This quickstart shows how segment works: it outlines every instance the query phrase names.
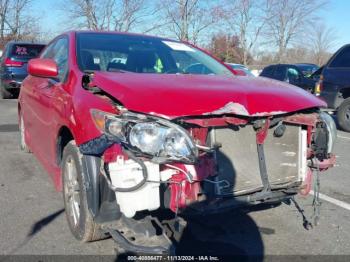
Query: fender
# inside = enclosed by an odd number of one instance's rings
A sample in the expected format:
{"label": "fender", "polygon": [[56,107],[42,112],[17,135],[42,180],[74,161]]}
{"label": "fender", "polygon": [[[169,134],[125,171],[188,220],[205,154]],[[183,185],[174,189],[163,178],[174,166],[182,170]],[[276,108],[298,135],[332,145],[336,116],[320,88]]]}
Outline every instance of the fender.
{"label": "fender", "polygon": [[83,155],[82,160],[83,169],[83,173],[86,175],[85,180],[85,188],[87,196],[88,208],[90,211],[94,218],[97,214],[99,210],[100,202],[99,182],[98,180],[100,164],[101,164],[101,159],[97,157],[85,155]]}
{"label": "fender", "polygon": [[96,222],[101,223],[106,222],[113,221],[121,217],[121,213],[115,199],[115,193],[110,190],[106,182],[103,177],[99,175],[100,173],[101,158],[99,157],[87,155],[83,155],[82,159],[83,171],[85,178],[86,183],[85,188],[87,196],[87,204],[93,218]]}

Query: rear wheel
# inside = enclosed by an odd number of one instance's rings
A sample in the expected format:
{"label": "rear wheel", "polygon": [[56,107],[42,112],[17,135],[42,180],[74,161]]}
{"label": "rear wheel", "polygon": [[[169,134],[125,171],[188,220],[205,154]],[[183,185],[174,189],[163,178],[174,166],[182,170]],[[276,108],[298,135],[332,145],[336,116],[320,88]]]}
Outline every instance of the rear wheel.
{"label": "rear wheel", "polygon": [[28,153],[30,153],[31,152],[25,140],[25,127],[23,119],[23,116],[21,112],[20,115],[19,125],[20,137],[20,149],[25,152]]}
{"label": "rear wheel", "polygon": [[340,127],[345,131],[350,132],[350,98],[347,98],[340,106],[338,109],[337,114],[338,122]]}
{"label": "rear wheel", "polygon": [[101,231],[99,225],[94,222],[91,214],[88,208],[85,185],[85,176],[82,167],[82,157],[74,141],[70,141],[64,149],[62,163],[62,171],[63,193],[64,203],[68,224],[73,235],[77,239],[83,242],[87,242],[96,240],[106,237]]}

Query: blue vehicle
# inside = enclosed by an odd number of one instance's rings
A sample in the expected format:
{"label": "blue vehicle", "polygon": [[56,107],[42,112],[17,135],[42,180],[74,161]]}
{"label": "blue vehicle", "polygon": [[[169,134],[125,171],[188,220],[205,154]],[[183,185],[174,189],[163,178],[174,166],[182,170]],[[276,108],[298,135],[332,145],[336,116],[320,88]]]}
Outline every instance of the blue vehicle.
{"label": "blue vehicle", "polygon": [[29,60],[38,56],[45,45],[41,44],[30,43],[20,42],[11,42],[13,41],[7,43],[3,52],[0,62],[0,94],[1,98],[5,99],[10,98],[15,98],[18,96],[23,79],[27,76],[27,64]]}
{"label": "blue vehicle", "polygon": [[348,44],[339,49],[330,59],[324,67],[317,83],[315,87],[315,94],[327,102],[328,110],[336,112],[339,125],[344,131],[350,132],[350,44]]}
{"label": "blue vehicle", "polygon": [[313,92],[315,85],[315,80],[309,76],[319,68],[317,65],[304,63],[302,64],[278,64],[270,65],[264,68],[260,75],[260,76],[275,79],[281,81],[287,82],[294,85],[299,87],[311,93]]}

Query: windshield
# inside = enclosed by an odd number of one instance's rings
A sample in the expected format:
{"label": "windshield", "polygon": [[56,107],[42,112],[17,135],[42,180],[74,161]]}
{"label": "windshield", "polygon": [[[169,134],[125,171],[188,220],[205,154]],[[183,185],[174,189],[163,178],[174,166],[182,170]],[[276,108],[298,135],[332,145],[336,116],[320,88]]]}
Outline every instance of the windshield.
{"label": "windshield", "polygon": [[42,45],[24,44],[14,44],[12,47],[11,52],[11,56],[19,58],[28,59],[29,61],[29,59],[37,57],[45,46],[46,45]]}
{"label": "windshield", "polygon": [[82,71],[90,70],[97,71],[123,72],[169,74],[194,74],[217,75],[223,75],[232,76],[233,74],[223,65],[208,55],[195,48],[180,42],[173,41],[144,36],[102,33],[77,33],[77,57],[79,66]]}
{"label": "windshield", "polygon": [[307,65],[297,64],[296,66],[301,70],[304,76],[308,77],[312,75],[315,71],[319,69],[320,68],[316,65]]}

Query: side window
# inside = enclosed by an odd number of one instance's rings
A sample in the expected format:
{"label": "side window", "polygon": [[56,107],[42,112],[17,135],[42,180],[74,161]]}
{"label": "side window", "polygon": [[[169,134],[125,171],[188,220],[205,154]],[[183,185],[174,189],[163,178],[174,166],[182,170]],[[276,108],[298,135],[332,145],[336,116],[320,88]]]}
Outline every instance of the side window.
{"label": "side window", "polygon": [[276,68],[274,72],[274,78],[281,81],[284,81],[286,77],[286,68],[283,66],[280,66],[276,67]]}
{"label": "side window", "polygon": [[299,79],[300,79],[300,75],[298,71],[294,68],[290,67],[287,70],[287,78],[290,82],[294,82]]}
{"label": "side window", "polygon": [[331,63],[329,67],[338,68],[349,68],[350,66],[350,47],[346,47],[336,55],[336,56]]}
{"label": "side window", "polygon": [[273,73],[274,69],[274,66],[267,66],[269,67],[265,67],[261,73],[260,75],[262,76],[266,76],[271,77]]}
{"label": "side window", "polygon": [[52,42],[54,43],[49,44],[45,49],[40,56],[40,58],[51,58],[53,57],[53,53],[52,52],[53,48],[56,43],[57,42]]}
{"label": "side window", "polygon": [[58,78],[62,83],[65,79],[68,71],[68,39],[66,38],[60,38],[55,42],[49,45],[45,50],[41,56],[41,58],[48,58],[52,59],[57,63],[58,69]]}
{"label": "side window", "polygon": [[53,49],[53,58],[57,64],[58,68],[58,77],[62,83],[65,79],[68,71],[68,39],[66,38],[62,38],[57,41],[57,42]]}

